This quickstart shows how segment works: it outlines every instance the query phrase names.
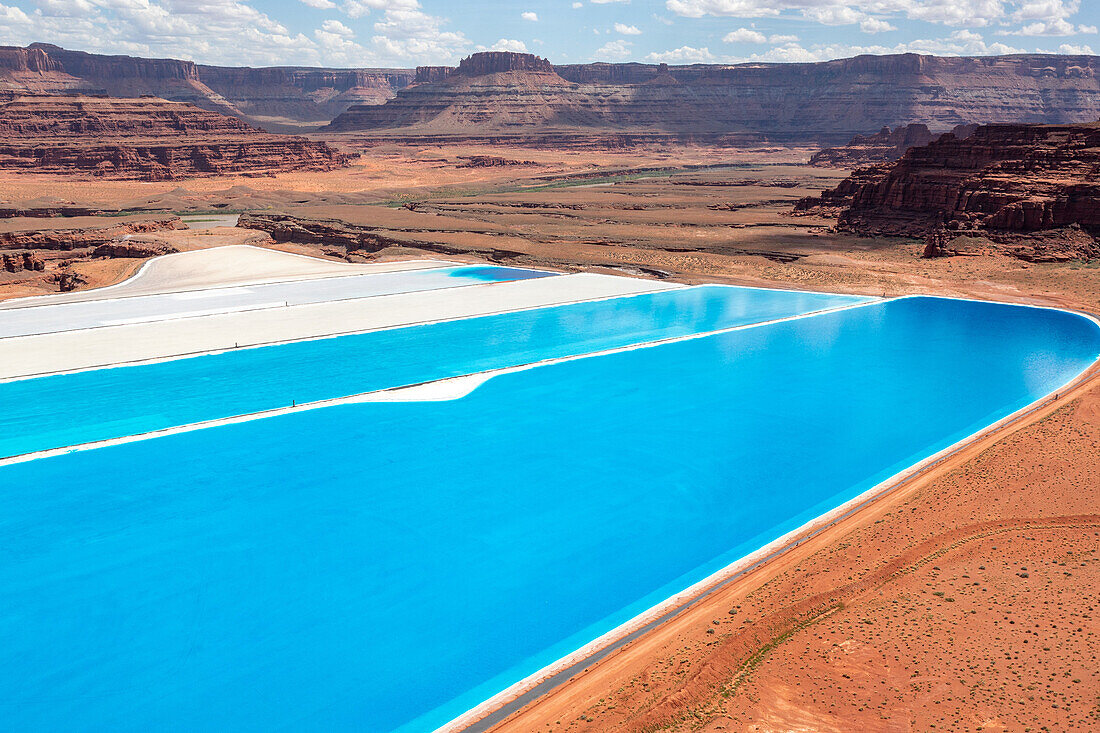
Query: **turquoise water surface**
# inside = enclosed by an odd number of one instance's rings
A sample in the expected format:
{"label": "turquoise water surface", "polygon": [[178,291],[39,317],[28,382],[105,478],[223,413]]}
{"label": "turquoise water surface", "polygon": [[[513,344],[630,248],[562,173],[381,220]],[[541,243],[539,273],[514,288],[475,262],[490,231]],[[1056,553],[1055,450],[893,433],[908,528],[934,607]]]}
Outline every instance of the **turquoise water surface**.
{"label": "turquoise water surface", "polygon": [[495,369],[735,326],[870,301],[865,297],[708,286],[545,308],[236,351],[149,364],[22,380],[0,385],[0,457],[137,434],[177,426]]}
{"label": "turquoise water surface", "polygon": [[[449,402],[340,405],[0,467],[5,510],[0,514],[0,719],[12,730],[429,730],[725,565],[1071,380],[1100,355],[1100,327],[1065,312],[931,298],[905,298],[715,335],[546,366],[496,377],[462,399]],[[581,311],[575,324],[598,329],[599,314]],[[446,339],[432,345],[441,360],[451,355]]]}

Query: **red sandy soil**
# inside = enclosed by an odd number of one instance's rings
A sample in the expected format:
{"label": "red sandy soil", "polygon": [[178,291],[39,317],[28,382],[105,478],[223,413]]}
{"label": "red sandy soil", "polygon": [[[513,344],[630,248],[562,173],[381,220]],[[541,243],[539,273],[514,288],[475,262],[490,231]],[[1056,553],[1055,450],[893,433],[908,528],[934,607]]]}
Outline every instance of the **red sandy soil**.
{"label": "red sandy soil", "polygon": [[640,731],[663,730],[750,731],[1020,731],[1100,729],[1100,624],[1097,620],[1100,567],[1100,381],[1094,379],[1025,422],[963,450],[933,472],[911,482],[771,562],[713,593],[681,616],[621,650],[499,726],[493,731]]}

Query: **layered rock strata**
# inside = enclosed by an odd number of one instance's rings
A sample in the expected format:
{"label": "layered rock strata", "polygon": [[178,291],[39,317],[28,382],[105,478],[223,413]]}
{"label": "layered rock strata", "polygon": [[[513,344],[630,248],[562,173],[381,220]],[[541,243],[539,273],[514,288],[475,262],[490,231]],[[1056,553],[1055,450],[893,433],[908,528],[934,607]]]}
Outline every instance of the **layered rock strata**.
{"label": "layered rock strata", "polygon": [[[957,253],[950,243],[961,238],[983,237],[1013,245],[1025,259],[1051,260],[1100,256],[1092,235],[1100,233],[1100,123],[1072,125],[990,125],[980,127],[965,140],[948,134],[925,146],[911,149],[897,162],[860,169],[834,189],[816,199],[802,200],[797,208],[839,207],[838,228],[856,233],[919,236],[927,237],[926,256]],[[1020,236],[1045,233],[1031,244]],[[1042,239],[1042,248],[1033,246]]]}
{"label": "layered rock strata", "polygon": [[457,68],[437,67],[421,69],[414,84],[383,105],[351,107],[332,122],[328,130],[424,139],[524,138],[534,141],[585,133],[663,135],[676,140],[717,140],[841,144],[872,125],[896,127],[917,123],[944,131],[976,119],[994,122],[1077,122],[1100,118],[1100,57],[1031,55],[979,58],[943,58],[913,54],[870,56],[811,64],[760,64],[675,66],[638,64],[598,64],[555,66],[528,54],[483,53],[464,60]]}
{"label": "layered rock strata", "polygon": [[[186,228],[179,216],[172,215],[107,218],[93,220],[89,217],[44,221],[36,219],[28,220],[14,219],[5,221],[0,229],[0,250],[71,250],[119,244],[120,239],[131,234],[148,233]],[[20,252],[11,256],[23,257],[24,253]],[[24,269],[42,269],[36,267]]]}
{"label": "layered rock strata", "polygon": [[202,108],[242,118],[271,130],[291,130],[324,124],[352,104],[381,103],[412,82],[415,71],[408,69],[335,69],[290,67],[244,68],[210,66],[177,59],[148,59],[117,55],[111,56],[67,50],[50,44],[35,43],[27,47],[0,47],[0,90],[18,93],[81,93],[96,92],[128,98],[150,93],[166,99],[191,103]]}
{"label": "layered rock strata", "polygon": [[148,97],[124,99],[83,96],[27,96],[0,104],[0,170],[54,173],[79,173],[116,179],[167,180],[186,177],[229,174],[266,174],[291,170],[329,170],[346,165],[350,157],[325,144],[299,137],[266,133],[232,117],[204,110],[189,104]]}

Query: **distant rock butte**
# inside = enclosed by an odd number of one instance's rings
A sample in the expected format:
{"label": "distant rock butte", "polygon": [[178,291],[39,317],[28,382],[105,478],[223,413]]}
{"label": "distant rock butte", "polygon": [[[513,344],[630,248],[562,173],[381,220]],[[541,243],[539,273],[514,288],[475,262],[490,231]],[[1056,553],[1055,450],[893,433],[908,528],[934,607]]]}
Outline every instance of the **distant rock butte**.
{"label": "distant rock butte", "polygon": [[[927,145],[938,136],[933,134],[925,124],[914,123],[891,131],[887,126],[874,135],[857,135],[846,145],[822,150],[810,157],[810,164],[823,167],[853,168],[876,163],[891,162],[900,159],[909,148]],[[958,138],[965,140],[979,125],[958,125],[950,132]]]}
{"label": "distant rock butte", "polygon": [[236,119],[187,104],[150,97],[127,99],[84,96],[41,96],[18,97],[0,104],[0,170],[46,173],[80,173],[107,178],[155,180],[222,174],[266,174],[291,170],[330,170],[347,164],[349,157],[325,144],[299,137],[267,133]]}
{"label": "distant rock butte", "polygon": [[837,187],[815,199],[802,200],[797,208],[839,207],[838,228],[858,233],[927,237],[926,257],[959,253],[971,238],[984,238],[1012,246],[1011,254],[1036,261],[1100,257],[1100,247],[1092,236],[1100,233],[1100,122],[1071,125],[983,125],[963,140],[950,133],[925,146],[912,148],[898,162],[859,169]]}
{"label": "distant rock butte", "polygon": [[480,53],[463,60],[459,67],[421,67],[413,84],[382,105],[353,106],[333,120],[327,130],[390,138],[447,139],[552,140],[600,134],[634,136],[638,140],[758,141],[839,144],[875,126],[903,127],[920,123],[933,130],[948,130],[976,119],[992,122],[1082,122],[1100,118],[1100,57],[1039,55],[972,58],[945,58],[913,54],[869,56],[811,64],[762,64],[673,66],[646,64],[592,64],[555,66],[531,54]]}

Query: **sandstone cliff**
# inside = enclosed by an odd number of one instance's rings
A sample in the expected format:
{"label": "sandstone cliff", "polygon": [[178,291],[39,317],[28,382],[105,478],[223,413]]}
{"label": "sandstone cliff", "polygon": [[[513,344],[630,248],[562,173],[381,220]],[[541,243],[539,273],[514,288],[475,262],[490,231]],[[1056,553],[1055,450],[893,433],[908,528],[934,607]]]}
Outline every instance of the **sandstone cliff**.
{"label": "sandstone cliff", "polygon": [[[898,162],[860,169],[835,189],[823,193],[821,198],[800,202],[800,209],[816,205],[843,206],[837,221],[839,228],[863,234],[891,234],[927,237],[927,256],[949,254],[961,248],[950,243],[961,237],[993,237],[993,241],[1012,242],[1025,259],[1052,259],[1100,256],[1091,235],[1100,233],[1100,122],[1072,125],[985,125],[963,140],[950,133],[925,146],[910,149]],[[1020,235],[1063,230],[1059,237],[1043,236],[1031,243],[1043,245],[1039,256]],[[1059,240],[1072,251],[1058,254]]]}
{"label": "sandstone cliff", "polygon": [[288,170],[328,170],[347,164],[348,157],[325,144],[304,138],[265,133],[235,118],[203,110],[193,105],[154,98],[123,99],[81,96],[18,97],[0,105],[0,169],[41,173],[78,173],[111,178],[154,180],[233,173],[262,174]]}
{"label": "sandstone cliff", "polygon": [[[114,96],[154,95],[235,116],[270,130],[295,130],[333,120],[331,130],[443,139],[545,139],[611,140],[617,144],[695,139],[839,145],[868,130],[921,123],[936,132],[975,120],[993,123],[1068,123],[1100,118],[1100,57],[1039,55],[946,58],[913,54],[870,56],[807,64],[684,65],[603,63],[555,66],[532,55],[491,52],[473,55],[457,67],[436,66],[417,69],[375,69],[231,68],[199,65],[186,61],[91,54],[34,43],[29,47],[0,47],[0,93],[104,92]],[[370,108],[388,99],[381,109]]]}
{"label": "sandstone cliff", "polygon": [[639,64],[594,64],[548,67],[544,61],[525,54],[474,54],[456,69],[424,69],[417,81],[381,107],[353,106],[334,120],[328,130],[427,137],[444,135],[492,138],[501,134],[544,131],[549,135],[588,130],[607,134],[644,133],[680,139],[752,139],[791,143],[842,143],[874,126],[903,127],[913,123],[944,131],[976,119],[994,122],[1079,122],[1100,118],[1100,57],[1032,55],[978,58],[945,58],[917,55],[869,56],[812,64],[763,64],[671,66]]}
{"label": "sandstone cliff", "polygon": [[0,89],[20,93],[52,93],[97,92],[122,97],[136,97],[148,93],[170,100],[187,102],[211,111],[236,116],[271,130],[294,129],[324,124],[352,104],[380,103],[411,82],[415,73],[404,69],[311,69],[290,67],[249,69],[198,65],[190,61],[101,55],[63,49],[49,44],[32,44],[28,47],[0,47]]}

